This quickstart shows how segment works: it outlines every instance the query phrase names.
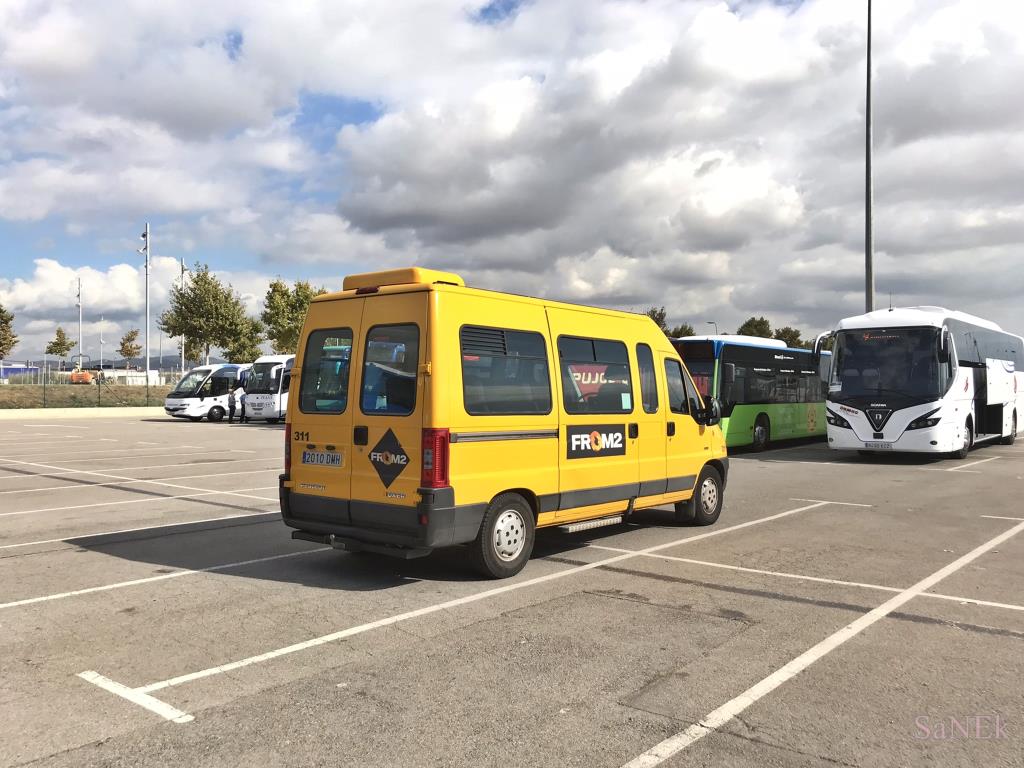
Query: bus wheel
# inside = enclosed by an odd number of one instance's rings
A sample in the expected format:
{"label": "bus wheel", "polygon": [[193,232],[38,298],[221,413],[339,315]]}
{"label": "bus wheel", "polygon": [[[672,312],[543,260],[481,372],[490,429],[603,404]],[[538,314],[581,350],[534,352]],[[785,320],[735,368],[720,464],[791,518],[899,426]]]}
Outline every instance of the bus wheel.
{"label": "bus wheel", "polygon": [[476,540],[470,544],[471,557],[474,567],[485,576],[492,578],[505,578],[513,576],[521,571],[531,556],[535,538],[534,511],[522,496],[512,493],[500,494],[493,500],[486,511]]}
{"label": "bus wheel", "polygon": [[694,493],[690,500],[675,503],[676,522],[685,525],[710,525],[716,522],[719,517],[723,501],[722,477],[715,468],[710,466],[705,466],[700,475],[694,489]]}
{"label": "bus wheel", "polygon": [[964,443],[962,447],[958,450],[953,452],[952,457],[958,459],[966,459],[973,444],[973,431],[970,422],[966,422],[964,428],[965,432]]}
{"label": "bus wheel", "polygon": [[768,446],[770,438],[770,420],[766,414],[759,414],[756,419],[753,430],[753,449],[757,451],[764,451]]}
{"label": "bus wheel", "polygon": [[1011,430],[1009,435],[1001,439],[1001,443],[1004,445],[1012,445],[1015,443],[1017,434],[1017,415],[1015,411],[1012,416]]}
{"label": "bus wheel", "polygon": [[224,409],[218,406],[213,406],[210,410],[207,415],[208,420],[211,422],[217,422],[221,421],[225,417],[225,413]]}

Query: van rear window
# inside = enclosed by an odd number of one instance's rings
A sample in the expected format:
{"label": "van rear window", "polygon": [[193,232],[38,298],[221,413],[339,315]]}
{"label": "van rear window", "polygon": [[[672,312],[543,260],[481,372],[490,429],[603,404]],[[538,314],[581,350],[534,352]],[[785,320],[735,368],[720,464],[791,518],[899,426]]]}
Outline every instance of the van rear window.
{"label": "van rear window", "polygon": [[629,413],[633,411],[631,380],[627,349],[624,342],[564,336],[558,338],[558,346],[562,378],[564,407],[568,414],[608,414]]}
{"label": "van rear window", "polygon": [[325,329],[313,331],[308,338],[302,368],[300,384],[300,410],[305,413],[342,413],[347,409],[350,365],[353,337],[351,328]]}
{"label": "van rear window", "polygon": [[414,324],[376,326],[370,329],[366,338],[361,395],[361,410],[369,415],[410,415],[415,409],[416,399],[417,369],[419,357],[419,327]]}
{"label": "van rear window", "polygon": [[465,325],[460,332],[464,405],[469,415],[525,415],[548,414],[551,409],[551,389],[546,347],[544,337],[538,333]]}

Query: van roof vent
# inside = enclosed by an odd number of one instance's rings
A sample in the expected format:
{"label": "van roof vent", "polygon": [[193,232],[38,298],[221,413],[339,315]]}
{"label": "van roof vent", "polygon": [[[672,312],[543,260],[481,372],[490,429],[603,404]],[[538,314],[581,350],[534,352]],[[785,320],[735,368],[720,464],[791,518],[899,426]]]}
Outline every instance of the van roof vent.
{"label": "van roof vent", "polygon": [[465,286],[463,279],[457,274],[416,267],[389,270],[351,275],[344,278],[343,290],[353,290],[390,285],[415,284],[434,284],[439,283],[460,286]]}

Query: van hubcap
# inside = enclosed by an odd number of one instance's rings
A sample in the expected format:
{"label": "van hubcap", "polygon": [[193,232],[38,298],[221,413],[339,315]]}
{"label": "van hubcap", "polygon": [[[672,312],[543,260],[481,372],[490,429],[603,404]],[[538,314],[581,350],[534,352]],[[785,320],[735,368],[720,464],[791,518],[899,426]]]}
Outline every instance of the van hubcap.
{"label": "van hubcap", "polygon": [[702,484],[700,492],[701,501],[704,512],[711,512],[717,507],[718,499],[718,490],[717,485],[712,479],[708,478]]}
{"label": "van hubcap", "polygon": [[525,523],[520,513],[515,510],[510,509],[502,512],[495,523],[494,545],[496,554],[504,561],[510,561],[516,559],[524,549],[525,543]]}

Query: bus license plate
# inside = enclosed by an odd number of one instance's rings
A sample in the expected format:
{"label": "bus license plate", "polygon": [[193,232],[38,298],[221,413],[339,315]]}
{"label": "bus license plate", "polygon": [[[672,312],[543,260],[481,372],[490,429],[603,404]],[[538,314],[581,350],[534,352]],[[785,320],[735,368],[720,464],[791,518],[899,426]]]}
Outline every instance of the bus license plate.
{"label": "bus license plate", "polygon": [[329,467],[342,467],[342,454],[337,452],[317,451],[303,451],[302,456],[302,463],[310,465]]}
{"label": "bus license plate", "polygon": [[865,442],[865,449],[880,450],[893,450],[893,444],[889,442]]}

